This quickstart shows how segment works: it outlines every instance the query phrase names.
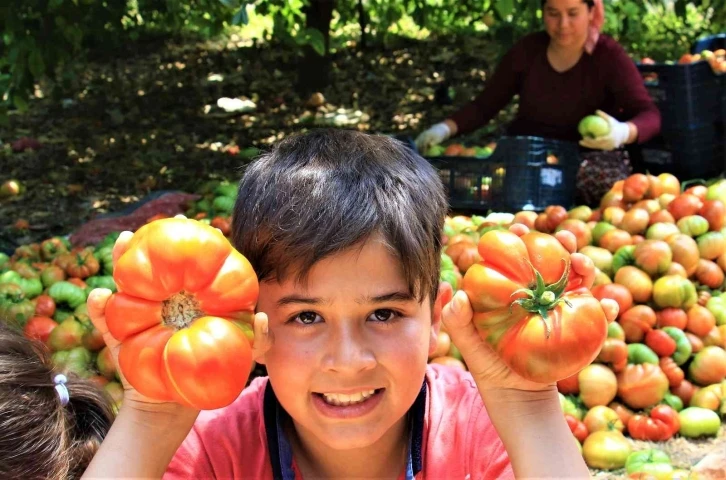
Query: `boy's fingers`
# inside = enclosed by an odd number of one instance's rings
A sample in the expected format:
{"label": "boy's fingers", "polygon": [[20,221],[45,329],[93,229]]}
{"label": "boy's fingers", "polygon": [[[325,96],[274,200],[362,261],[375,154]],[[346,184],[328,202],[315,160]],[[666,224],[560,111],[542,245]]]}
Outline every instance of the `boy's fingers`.
{"label": "boy's fingers", "polygon": [[105,308],[108,301],[112,294],[111,290],[104,288],[95,288],[90,293],[87,300],[87,306],[88,314],[94,326],[102,335],[107,346],[112,349],[118,342],[110,333],[107,326],[105,316]]}
{"label": "boy's fingers", "polygon": [[555,233],[554,235],[570,254],[576,252],[577,246],[577,241],[575,235],[571,232],[567,230],[562,230]]}
{"label": "boy's fingers", "polygon": [[120,234],[114,245],[113,250],[113,262],[114,268],[119,258],[127,251],[128,247],[130,241],[133,236],[133,232],[128,231],[124,231],[120,233]]}
{"label": "boy's fingers", "polygon": [[257,361],[262,356],[267,352],[272,345],[273,341],[272,335],[269,329],[268,318],[265,313],[260,312],[255,314],[253,328],[254,332],[253,353],[253,359]]}
{"label": "boy's fingers", "polygon": [[442,321],[453,343],[463,352],[469,352],[475,348],[475,344],[479,343],[480,339],[473,323],[472,324],[473,310],[471,304],[465,292],[461,290],[454,295],[452,299],[442,310]]}
{"label": "boy's fingers", "polygon": [[515,223],[516,224],[512,224],[509,228],[509,231],[515,234],[520,237],[528,233],[529,233],[529,228],[523,224]]}
{"label": "boy's fingers", "polygon": [[615,300],[607,298],[603,298],[600,302],[607,319],[608,323],[612,323],[616,319],[619,312],[619,304]]}
{"label": "boy's fingers", "polygon": [[574,273],[582,278],[580,286],[590,289],[594,283],[595,275],[595,269],[594,262],[590,258],[583,254],[577,253],[573,253],[571,256],[571,268]]}

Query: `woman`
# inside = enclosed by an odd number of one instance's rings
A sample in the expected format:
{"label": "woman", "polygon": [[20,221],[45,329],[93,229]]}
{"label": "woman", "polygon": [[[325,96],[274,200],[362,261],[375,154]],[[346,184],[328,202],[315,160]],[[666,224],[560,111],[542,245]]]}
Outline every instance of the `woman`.
{"label": "woman", "polygon": [[602,0],[542,0],[545,31],[531,34],[523,38],[506,54],[481,94],[449,118],[421,133],[416,140],[417,147],[421,152],[454,136],[472,131],[488,123],[515,95],[519,95],[519,108],[516,118],[508,128],[507,135],[537,136],[577,142],[582,138],[578,132],[578,124],[585,116],[596,113],[610,124],[610,133],[598,138],[581,140],[579,144],[586,148],[577,178],[579,201],[593,206],[615,181],[626,177],[631,171],[627,152],[620,149],[627,144],[646,142],[659,133],[661,120],[659,111],[645,89],[642,78],[634,63],[619,44],[609,36],[600,33],[604,18]]}

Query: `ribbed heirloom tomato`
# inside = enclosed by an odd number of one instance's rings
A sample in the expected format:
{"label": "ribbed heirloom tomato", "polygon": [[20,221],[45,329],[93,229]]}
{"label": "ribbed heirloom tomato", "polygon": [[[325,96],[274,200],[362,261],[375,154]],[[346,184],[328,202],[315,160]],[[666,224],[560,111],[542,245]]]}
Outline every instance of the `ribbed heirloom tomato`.
{"label": "ribbed heirloom tomato", "polygon": [[231,403],[244,388],[251,369],[251,324],[259,290],[258,279],[250,264],[218,230],[195,220],[179,218],[157,220],[142,227],[134,234],[125,253],[118,259],[113,275],[119,291],[109,299],[106,309],[107,324],[110,332],[121,344],[118,358],[121,371],[132,386],[142,394],[156,400],[171,401],[204,410],[220,408]]}
{"label": "ribbed heirloom tomato", "polygon": [[599,301],[585,288],[581,286],[582,278],[570,274],[570,255],[554,236],[538,232],[530,232],[520,237],[510,231],[492,230],[481,236],[478,246],[482,261],[472,266],[465,274],[462,287],[469,297],[475,313],[473,320],[481,337],[487,341],[511,369],[524,378],[541,383],[551,383],[571,376],[593,361],[597,357],[607,335],[607,320]]}

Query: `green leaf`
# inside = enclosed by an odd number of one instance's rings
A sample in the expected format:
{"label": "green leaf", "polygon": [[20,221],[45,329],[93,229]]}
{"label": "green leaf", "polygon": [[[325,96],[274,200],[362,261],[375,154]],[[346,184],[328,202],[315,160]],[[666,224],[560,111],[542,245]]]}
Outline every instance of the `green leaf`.
{"label": "green leaf", "polygon": [[22,112],[26,111],[28,108],[28,104],[26,98],[22,95],[18,94],[14,94],[16,95],[13,95],[13,103],[18,110]]}
{"label": "green leaf", "polygon": [[514,8],[514,0],[497,0],[494,6],[501,18],[506,19],[513,12]]}
{"label": "green leaf", "polygon": [[325,56],[325,44],[323,34],[319,30],[312,28],[307,28],[299,33],[295,41],[300,45],[308,45],[313,48],[315,52],[321,56]]}
{"label": "green leaf", "polygon": [[51,11],[55,10],[62,6],[64,0],[50,0],[48,3],[48,10]]}
{"label": "green leaf", "polygon": [[234,16],[232,20],[232,25],[247,25],[249,22],[249,18],[246,9],[246,3],[238,11]]}
{"label": "green leaf", "polygon": [[230,8],[234,9],[239,8],[240,4],[237,0],[220,0],[221,3],[227,7]]}
{"label": "green leaf", "polygon": [[45,64],[40,50],[36,48],[30,54],[28,60],[28,67],[31,73],[36,80],[42,77],[45,72]]}

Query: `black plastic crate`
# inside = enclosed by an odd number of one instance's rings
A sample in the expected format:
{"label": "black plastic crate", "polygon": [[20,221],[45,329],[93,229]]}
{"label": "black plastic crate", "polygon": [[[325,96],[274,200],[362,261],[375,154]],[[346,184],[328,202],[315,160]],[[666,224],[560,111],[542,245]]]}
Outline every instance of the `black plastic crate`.
{"label": "black plastic crate", "polygon": [[705,50],[709,50],[714,51],[722,48],[726,48],[726,33],[721,33],[702,38],[693,43],[691,47],[691,53],[694,54],[699,53]]}
{"label": "black plastic crate", "polygon": [[689,64],[638,64],[637,68],[644,76],[645,86],[654,102],[661,112],[663,130],[707,124],[719,119],[722,114],[722,95],[723,85],[721,77],[716,75],[706,60]]}
{"label": "black plastic crate", "polygon": [[665,130],[658,137],[634,150],[634,170],[643,173],[647,171],[652,174],[669,173],[676,175],[679,179],[684,180],[699,178],[707,178],[719,175],[726,167],[726,131],[723,121],[718,121],[694,127]]}
{"label": "black plastic crate", "polygon": [[[492,210],[515,212],[521,210],[542,210],[549,205],[561,205],[568,207],[574,203],[576,174],[580,164],[580,149],[576,143],[533,137],[503,137],[498,140],[495,151],[489,158],[481,159],[458,157],[428,157],[429,161],[438,169],[448,194],[451,207],[455,209],[478,210]],[[557,158],[557,164],[548,164],[547,159],[551,153]]]}

